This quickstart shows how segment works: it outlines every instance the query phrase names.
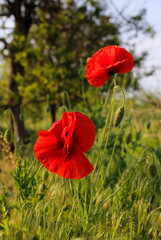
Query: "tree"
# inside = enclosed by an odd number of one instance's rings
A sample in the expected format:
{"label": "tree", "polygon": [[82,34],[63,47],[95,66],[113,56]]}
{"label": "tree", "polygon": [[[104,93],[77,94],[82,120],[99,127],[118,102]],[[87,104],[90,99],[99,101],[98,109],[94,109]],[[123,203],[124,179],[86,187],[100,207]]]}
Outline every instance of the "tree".
{"label": "tree", "polygon": [[[22,97],[19,93],[18,91],[18,87],[15,78],[19,73],[23,77],[25,73],[25,70],[21,63],[16,61],[16,54],[22,51],[23,51],[29,31],[33,21],[35,9],[35,1],[33,0],[28,1],[22,0],[3,0],[0,6],[0,16],[2,17],[9,18],[13,15],[14,19],[15,26],[12,33],[12,39],[10,43],[8,43],[6,39],[0,39],[4,44],[4,48],[9,50],[8,51],[8,57],[10,58],[11,66],[11,74],[9,82],[9,87],[10,93],[9,98],[9,102],[8,104],[14,115],[16,124],[16,130],[17,140],[18,142],[23,141],[24,141],[25,135],[24,121],[19,118],[20,113],[20,109],[22,102]],[[19,43],[19,39],[24,39],[22,40],[20,45]]]}
{"label": "tree", "polygon": [[[25,134],[24,122],[20,115],[23,103],[36,109],[48,98],[52,119],[55,122],[56,105],[63,105],[62,97],[65,92],[68,91],[71,101],[75,102],[81,100],[81,81],[79,78],[78,73],[80,66],[80,58],[85,64],[88,57],[92,55],[99,49],[107,45],[115,44],[119,45],[120,42],[119,37],[119,24],[112,22],[111,17],[105,10],[103,3],[97,0],[85,0],[83,1],[71,0],[2,0],[0,6],[0,17],[6,19],[14,17],[14,27],[11,31],[9,41],[2,37],[0,40],[4,45],[4,49],[8,49],[8,57],[11,63],[11,74],[9,86],[9,105],[15,117],[17,134],[17,141],[24,140]],[[144,31],[144,28],[138,28],[141,18],[134,16],[129,24],[137,25],[137,31]],[[126,78],[130,84],[133,77],[130,73]],[[125,81],[120,77],[120,84]],[[36,110],[38,115],[41,112]],[[4,50],[3,55],[7,53]],[[87,86],[87,80],[84,85]]]}
{"label": "tree", "polygon": [[78,73],[80,66],[80,58],[86,63],[87,58],[96,52],[100,48],[106,45],[119,44],[118,34],[119,35],[117,26],[110,21],[110,16],[106,16],[102,6],[96,1],[87,1],[83,4],[78,6],[76,1],[72,0],[67,2],[65,6],[63,2],[57,1],[57,9],[55,12],[55,3],[51,1],[46,1],[44,6],[42,6],[37,13],[38,14],[39,24],[33,25],[29,36],[30,40],[27,48],[19,54],[19,59],[23,63],[25,68],[28,69],[25,73],[25,77],[18,76],[19,89],[25,101],[33,102],[46,101],[46,96],[50,94],[50,106],[52,118],[52,121],[55,121],[55,117],[56,105],[63,105],[62,96],[64,92],[68,91],[71,101],[78,101],[81,97],[81,79],[79,79]]}

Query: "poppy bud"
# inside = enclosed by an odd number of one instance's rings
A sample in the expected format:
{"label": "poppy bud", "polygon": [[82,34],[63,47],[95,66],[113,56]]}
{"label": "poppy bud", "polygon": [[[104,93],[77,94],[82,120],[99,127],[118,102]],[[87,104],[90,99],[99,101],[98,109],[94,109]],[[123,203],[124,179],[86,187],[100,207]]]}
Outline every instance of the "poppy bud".
{"label": "poppy bud", "polygon": [[160,229],[161,228],[161,213],[157,220],[157,225]]}
{"label": "poppy bud", "polygon": [[118,127],[122,120],[124,115],[124,106],[121,106],[117,111],[115,116],[114,125],[116,127]]}
{"label": "poppy bud", "polygon": [[7,129],[4,134],[4,140],[7,144],[11,143],[12,139],[13,139],[13,134],[11,130],[9,129]]}
{"label": "poppy bud", "polygon": [[151,122],[148,122],[147,127],[147,129],[150,129],[151,125]]}
{"label": "poppy bud", "polygon": [[46,181],[47,180],[49,175],[48,171],[44,171],[43,176],[44,181]]}
{"label": "poppy bud", "polygon": [[129,144],[132,140],[132,133],[131,132],[127,135],[126,140],[126,144]]}
{"label": "poppy bud", "polygon": [[153,164],[154,165],[150,165],[149,170],[150,177],[153,178],[156,176],[157,172],[157,167]]}

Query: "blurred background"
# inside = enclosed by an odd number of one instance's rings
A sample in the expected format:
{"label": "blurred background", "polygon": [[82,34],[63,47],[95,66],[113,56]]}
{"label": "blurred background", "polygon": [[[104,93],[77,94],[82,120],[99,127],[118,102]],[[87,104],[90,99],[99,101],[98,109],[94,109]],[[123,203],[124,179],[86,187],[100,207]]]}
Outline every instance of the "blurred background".
{"label": "blurred background", "polygon": [[95,99],[105,96],[109,88],[111,81],[109,80],[105,85],[98,89],[91,87],[85,78],[86,62],[88,58],[101,48],[110,45],[119,45],[125,48],[132,53],[134,57],[135,67],[131,73],[118,76],[118,84],[127,89],[128,97],[135,98],[144,97],[148,102],[152,102],[158,106],[160,100],[161,84],[160,78],[161,54],[161,46],[160,42],[161,36],[160,22],[161,2],[158,0],[138,0],[134,1],[120,0],[84,0],[80,1],[76,0],[1,0],[0,5],[0,112],[2,120],[0,124],[1,131],[7,126],[3,116],[4,111],[10,107],[14,115],[16,123],[17,142],[27,142],[30,135],[30,131],[34,130],[38,131],[41,127],[48,128],[53,121],[57,118],[57,111],[62,105],[67,104],[69,108],[85,110],[83,105],[82,86],[85,90],[84,95],[90,108]]}

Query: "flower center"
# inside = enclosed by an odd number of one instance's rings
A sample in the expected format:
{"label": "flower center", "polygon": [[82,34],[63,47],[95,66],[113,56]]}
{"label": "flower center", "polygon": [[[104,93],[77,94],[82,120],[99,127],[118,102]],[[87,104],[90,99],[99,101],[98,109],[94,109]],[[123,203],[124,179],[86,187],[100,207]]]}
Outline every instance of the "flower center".
{"label": "flower center", "polygon": [[114,72],[113,71],[109,71],[110,76],[111,75],[114,75]]}

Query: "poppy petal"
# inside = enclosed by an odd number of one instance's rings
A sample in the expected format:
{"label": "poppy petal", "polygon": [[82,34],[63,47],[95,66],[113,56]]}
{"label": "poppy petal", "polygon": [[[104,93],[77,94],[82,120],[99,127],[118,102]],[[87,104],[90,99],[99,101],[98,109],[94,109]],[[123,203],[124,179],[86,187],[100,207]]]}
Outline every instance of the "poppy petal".
{"label": "poppy petal", "polygon": [[61,166],[62,164],[62,160],[63,162],[62,156],[61,154],[57,155],[54,155],[52,152],[51,155],[47,157],[42,159],[38,159],[43,165],[46,168],[51,172],[60,175],[57,172]]}
{"label": "poppy petal", "polygon": [[101,49],[92,56],[89,60],[87,64],[86,74],[85,76],[88,80],[91,85],[97,87],[99,87],[103,85],[108,79],[111,75],[111,73],[123,73],[130,72],[132,69],[134,65],[133,58],[131,54],[126,50],[123,48],[118,47],[120,46],[111,45],[113,46],[108,46]]}
{"label": "poppy petal", "polygon": [[[65,161],[64,161],[58,166],[57,164],[57,168],[58,167],[56,171],[51,171],[58,175],[65,178],[75,179],[79,179],[84,177],[88,175],[92,172],[94,168],[93,167],[87,158],[78,148],[74,147],[73,147],[71,152],[70,154]],[[55,170],[55,165],[53,165],[54,167]]]}
{"label": "poppy petal", "polygon": [[50,132],[54,135],[55,135],[56,138],[60,139],[62,130],[62,119],[59,120],[54,122],[50,128],[49,128],[48,132]]}
{"label": "poppy petal", "polygon": [[79,112],[75,112],[76,118],[76,122],[74,134],[74,143],[76,143],[80,148],[83,152],[87,152],[92,146],[94,142],[95,138],[95,127],[91,119],[85,115]]}
{"label": "poppy petal", "polygon": [[62,136],[68,143],[73,134],[75,127],[75,123],[76,119],[74,111],[73,113],[72,111],[69,115],[67,112],[63,113],[62,121],[62,125],[63,129]]}
{"label": "poppy petal", "polygon": [[87,158],[81,151],[87,152],[88,149],[90,149],[94,142],[95,136],[95,128],[93,122],[86,116],[78,112],[73,112],[69,113],[65,112],[61,120],[55,122],[49,130],[50,131],[46,131],[40,130],[39,135],[34,147],[35,157],[50,171],[65,178],[77,179],[85,177],[93,171],[93,167]]}
{"label": "poppy petal", "polygon": [[93,75],[91,74],[90,78],[88,78],[89,83],[93,86],[95,87],[99,87],[103,85],[108,79],[110,76],[109,72],[106,70],[102,70],[100,71],[95,71]]}
{"label": "poppy petal", "polygon": [[55,155],[57,155],[60,149],[61,149],[58,143],[59,142],[57,138],[52,134],[51,133],[46,131],[40,130],[38,134],[39,135],[37,140],[34,146],[34,150],[36,158],[40,161],[40,159],[46,158],[54,154]]}

